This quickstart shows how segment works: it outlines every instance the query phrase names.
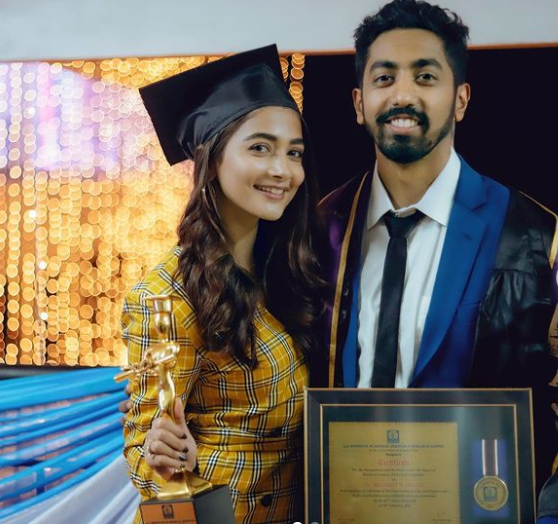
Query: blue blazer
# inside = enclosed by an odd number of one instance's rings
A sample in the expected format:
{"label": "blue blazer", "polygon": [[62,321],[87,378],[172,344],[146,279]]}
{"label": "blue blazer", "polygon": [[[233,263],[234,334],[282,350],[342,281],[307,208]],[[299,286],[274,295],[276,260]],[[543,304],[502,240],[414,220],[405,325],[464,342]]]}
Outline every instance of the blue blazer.
{"label": "blue blazer", "polygon": [[[475,331],[473,327],[478,317],[480,305],[486,294],[492,272],[509,199],[509,189],[494,181],[478,174],[461,159],[462,165],[430,306],[427,316],[416,364],[410,387],[465,387],[470,368]],[[351,291],[338,285],[336,290],[352,297],[349,312],[343,311],[342,299],[332,298],[328,326],[331,361],[342,362],[343,371],[342,384],[346,387],[356,387],[358,352],[357,334],[358,328],[358,292],[360,281],[360,248],[370,192],[371,177],[369,173],[359,189],[346,185],[325,199],[323,206],[330,215],[329,227],[331,244],[336,253],[330,272],[333,282],[349,278]],[[352,209],[352,218],[342,211],[350,204]],[[341,385],[333,380],[331,364],[329,386]],[[353,202],[339,200],[351,195]],[[343,316],[347,316],[345,332],[343,329]],[[342,221],[336,225],[335,219]],[[348,245],[343,247],[342,240]]]}
{"label": "blue blazer", "polygon": [[481,303],[486,295],[493,269],[510,195],[509,189],[488,178],[482,177],[472,169],[461,158],[462,166],[429,309],[427,316],[416,364],[410,387],[465,387],[471,366],[471,351],[474,345],[475,328]]}

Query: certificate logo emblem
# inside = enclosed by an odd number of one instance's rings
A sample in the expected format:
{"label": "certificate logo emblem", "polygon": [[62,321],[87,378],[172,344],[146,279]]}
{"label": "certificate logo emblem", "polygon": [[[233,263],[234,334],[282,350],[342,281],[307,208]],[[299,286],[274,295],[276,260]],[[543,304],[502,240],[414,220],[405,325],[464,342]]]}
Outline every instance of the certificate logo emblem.
{"label": "certificate logo emblem", "polygon": [[400,443],[400,439],[399,430],[388,430],[387,433],[387,440],[388,444],[398,444]]}

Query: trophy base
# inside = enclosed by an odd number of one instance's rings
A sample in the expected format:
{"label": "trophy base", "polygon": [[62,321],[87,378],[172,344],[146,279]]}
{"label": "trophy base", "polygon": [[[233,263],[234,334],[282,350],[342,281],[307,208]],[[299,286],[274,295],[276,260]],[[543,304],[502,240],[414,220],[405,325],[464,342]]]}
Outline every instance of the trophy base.
{"label": "trophy base", "polygon": [[161,499],[153,498],[140,504],[140,508],[143,524],[235,524],[234,513],[232,508],[230,491],[227,485],[215,486],[213,490],[191,497],[171,499]]}

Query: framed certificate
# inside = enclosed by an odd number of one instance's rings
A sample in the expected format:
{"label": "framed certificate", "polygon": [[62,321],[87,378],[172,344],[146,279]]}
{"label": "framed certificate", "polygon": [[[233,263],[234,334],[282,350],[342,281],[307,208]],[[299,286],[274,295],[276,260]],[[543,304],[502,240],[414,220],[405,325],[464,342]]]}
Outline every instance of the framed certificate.
{"label": "framed certificate", "polygon": [[503,390],[499,389],[307,389],[305,401],[305,454],[306,522],[324,524],[400,524],[418,522],[422,524],[533,524],[535,520],[534,465],[532,426],[531,393],[528,389]]}

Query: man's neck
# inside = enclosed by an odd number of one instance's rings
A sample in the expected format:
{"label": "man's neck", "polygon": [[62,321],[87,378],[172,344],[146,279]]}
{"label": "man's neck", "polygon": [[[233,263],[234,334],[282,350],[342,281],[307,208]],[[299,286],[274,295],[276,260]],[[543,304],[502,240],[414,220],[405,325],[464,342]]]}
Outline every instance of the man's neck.
{"label": "man's neck", "polygon": [[410,164],[399,164],[388,159],[380,151],[376,150],[379,176],[389,195],[395,209],[407,207],[419,202],[430,186],[442,171],[448,162],[451,152],[451,147],[443,148],[437,147],[423,159]]}

